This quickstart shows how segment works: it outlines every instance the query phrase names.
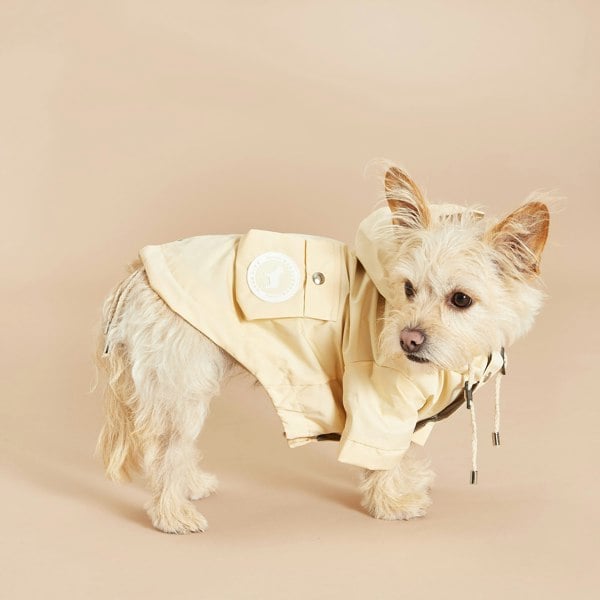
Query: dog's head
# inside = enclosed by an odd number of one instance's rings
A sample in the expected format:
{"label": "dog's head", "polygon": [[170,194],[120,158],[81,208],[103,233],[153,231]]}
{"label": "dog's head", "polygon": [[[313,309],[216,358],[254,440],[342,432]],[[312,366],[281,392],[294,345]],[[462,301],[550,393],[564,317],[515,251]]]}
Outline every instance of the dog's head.
{"label": "dog's head", "polygon": [[381,340],[383,354],[392,357],[404,354],[410,360],[456,370],[462,369],[476,356],[484,355],[509,345],[529,330],[542,303],[543,294],[537,285],[541,255],[547,238],[549,226],[549,210],[542,201],[529,201],[498,222],[489,222],[480,212],[428,204],[416,184],[400,169],[393,167],[386,172],[385,181],[386,198],[392,213],[392,223],[386,235],[390,250],[387,268],[394,297],[389,298]]}

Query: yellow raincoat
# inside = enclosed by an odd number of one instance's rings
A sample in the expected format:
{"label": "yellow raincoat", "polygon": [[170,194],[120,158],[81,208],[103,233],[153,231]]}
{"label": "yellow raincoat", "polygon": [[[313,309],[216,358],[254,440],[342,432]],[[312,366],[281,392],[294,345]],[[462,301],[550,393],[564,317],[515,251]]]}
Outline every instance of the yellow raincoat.
{"label": "yellow raincoat", "polygon": [[[392,218],[388,208],[379,209],[362,222],[358,232],[355,253],[341,242],[326,238],[252,230],[244,235],[200,236],[142,249],[140,253],[151,286],[173,310],[236,359],[262,383],[280,416],[290,447],[321,439],[340,439],[339,461],[371,469],[391,469],[400,459],[412,441],[423,444],[440,412],[460,403],[467,374],[416,365],[405,359],[391,366],[380,359],[378,343],[386,295],[386,275],[375,238],[378,225]],[[471,366],[476,383],[486,380],[503,364],[499,354],[476,359]]]}

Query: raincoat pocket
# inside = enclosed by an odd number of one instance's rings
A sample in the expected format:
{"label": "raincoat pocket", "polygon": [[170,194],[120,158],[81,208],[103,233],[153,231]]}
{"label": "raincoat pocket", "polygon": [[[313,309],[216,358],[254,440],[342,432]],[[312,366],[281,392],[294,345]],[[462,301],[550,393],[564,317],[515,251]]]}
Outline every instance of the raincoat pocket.
{"label": "raincoat pocket", "polygon": [[304,317],[322,320],[338,320],[342,299],[348,294],[348,281],[343,244],[334,240],[258,230],[253,230],[240,238],[235,263],[235,294],[239,307],[247,320]]}

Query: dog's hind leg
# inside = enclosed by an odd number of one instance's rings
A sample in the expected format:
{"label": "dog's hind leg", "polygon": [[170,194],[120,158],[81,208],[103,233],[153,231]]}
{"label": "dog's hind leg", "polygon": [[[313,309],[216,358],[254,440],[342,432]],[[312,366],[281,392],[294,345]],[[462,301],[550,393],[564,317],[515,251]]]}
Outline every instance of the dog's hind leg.
{"label": "dog's hind leg", "polygon": [[206,529],[207,522],[190,500],[206,496],[216,489],[216,477],[199,470],[199,454],[195,443],[207,415],[211,399],[218,394],[222,382],[235,364],[232,358],[167,307],[149,286],[142,269],[127,290],[127,296],[113,312],[107,331],[104,357],[111,384],[108,399],[107,421],[99,443],[110,477],[117,478],[127,474],[127,466],[142,469],[149,480],[152,496],[147,508],[155,528],[171,533],[187,533]]}
{"label": "dog's hind leg", "polygon": [[152,370],[138,375],[134,367],[133,372],[141,403],[146,405],[148,410],[146,421],[149,426],[143,453],[143,464],[151,485],[152,498],[148,506],[148,512],[155,527],[165,532],[184,533],[206,530],[207,522],[190,500],[207,496],[216,489],[217,481],[214,476],[199,469],[199,454],[195,442],[205,421],[212,398],[218,394],[221,383],[232,363],[231,358],[204,336],[172,313],[170,327],[164,329],[162,343],[153,345],[158,355],[153,358],[147,355],[155,351],[146,349],[144,360],[152,365]]}
{"label": "dog's hind leg", "polygon": [[206,496],[217,488],[217,478],[200,470],[198,465],[199,457],[195,442],[205,418],[211,397],[196,397],[193,401],[180,396],[174,399],[173,405],[162,426],[163,432],[147,441],[144,450],[144,468],[149,480],[152,496],[147,506],[148,513],[155,527],[169,533],[188,533],[198,531],[204,531],[207,527],[206,519],[196,509],[191,499]]}

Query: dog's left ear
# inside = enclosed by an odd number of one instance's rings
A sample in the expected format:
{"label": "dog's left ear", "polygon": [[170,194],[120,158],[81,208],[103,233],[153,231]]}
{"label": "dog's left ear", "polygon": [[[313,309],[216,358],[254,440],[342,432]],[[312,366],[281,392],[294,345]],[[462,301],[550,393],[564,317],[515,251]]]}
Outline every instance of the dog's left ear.
{"label": "dog's left ear", "polygon": [[385,191],[387,201],[393,216],[392,220],[395,225],[412,228],[427,228],[431,220],[430,212],[424,197],[421,191],[414,181],[404,172],[396,167],[390,167],[386,173],[385,178]]}
{"label": "dog's left ear", "polygon": [[528,202],[510,214],[491,229],[488,235],[492,245],[504,255],[518,272],[527,276],[539,276],[541,255],[547,240],[549,230],[550,216],[547,206],[541,202]]}

